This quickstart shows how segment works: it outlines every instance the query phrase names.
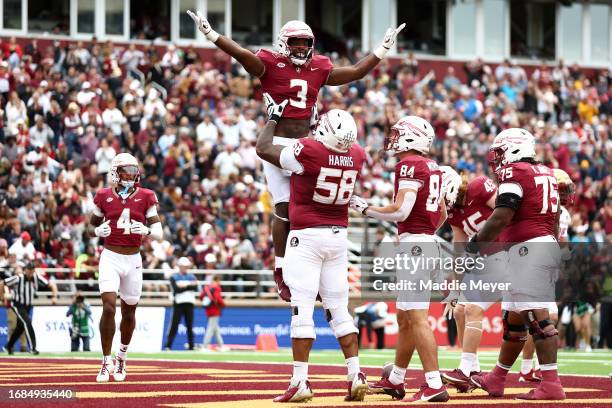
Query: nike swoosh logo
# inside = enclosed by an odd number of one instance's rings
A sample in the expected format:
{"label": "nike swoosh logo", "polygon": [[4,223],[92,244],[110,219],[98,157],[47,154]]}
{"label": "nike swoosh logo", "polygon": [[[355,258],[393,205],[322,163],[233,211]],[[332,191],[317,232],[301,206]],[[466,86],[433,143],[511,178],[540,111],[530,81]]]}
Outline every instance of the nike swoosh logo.
{"label": "nike swoosh logo", "polygon": [[471,206],[473,202],[474,201],[470,201],[468,204],[468,206]]}
{"label": "nike swoosh logo", "polygon": [[318,68],[311,68],[311,72],[312,71],[318,70]]}
{"label": "nike swoosh logo", "polygon": [[424,395],[421,396],[420,400],[423,401],[428,401],[444,393],[446,391],[441,391],[441,392],[431,395],[427,397]]}
{"label": "nike swoosh logo", "polygon": [[140,197],[139,199],[135,199],[134,201],[136,202],[141,201]]}

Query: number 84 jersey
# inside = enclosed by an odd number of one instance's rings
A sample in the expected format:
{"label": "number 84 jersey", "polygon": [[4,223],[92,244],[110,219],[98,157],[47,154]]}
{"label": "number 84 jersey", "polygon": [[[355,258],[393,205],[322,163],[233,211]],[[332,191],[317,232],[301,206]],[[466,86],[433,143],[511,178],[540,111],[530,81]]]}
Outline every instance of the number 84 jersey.
{"label": "number 84 jersey", "polygon": [[310,138],[302,138],[292,146],[285,147],[281,154],[280,161],[283,168],[292,171],[290,186],[289,214],[291,229],[296,230],[321,226],[337,226],[346,227],[348,223],[348,215],[349,201],[351,197],[365,158],[365,153],[362,147],[355,143],[347,153],[340,153],[329,150],[322,143]]}
{"label": "number 84 jersey", "polygon": [[280,54],[261,48],[256,54],[266,67],[264,73],[260,78],[263,90],[271,95],[278,104],[285,100],[290,100],[283,113],[283,118],[298,119],[310,119],[313,107],[316,102],[320,88],[324,86],[332,69],[333,65],[328,57],[315,54],[309,63],[299,67],[295,66],[289,59]]}
{"label": "number 84 jersey", "polygon": [[416,234],[424,234],[431,235],[435,234],[440,218],[441,185],[442,173],[437,164],[434,160],[418,155],[405,156],[396,166],[395,173],[395,187],[394,191],[396,196],[400,189],[413,189],[418,191],[415,203],[407,219],[398,223],[398,236],[405,233]]}
{"label": "number 84 jersey", "polygon": [[134,193],[125,200],[118,195],[112,187],[109,187],[98,190],[94,198],[94,202],[95,206],[93,212],[97,216],[102,217],[106,220],[110,220],[111,234],[105,239],[105,243],[109,245],[132,247],[138,247],[141,245],[143,236],[130,233],[130,226],[133,221],[137,221],[146,225],[146,219],[157,214],[157,206],[158,201],[155,193],[151,190],[138,187]]}

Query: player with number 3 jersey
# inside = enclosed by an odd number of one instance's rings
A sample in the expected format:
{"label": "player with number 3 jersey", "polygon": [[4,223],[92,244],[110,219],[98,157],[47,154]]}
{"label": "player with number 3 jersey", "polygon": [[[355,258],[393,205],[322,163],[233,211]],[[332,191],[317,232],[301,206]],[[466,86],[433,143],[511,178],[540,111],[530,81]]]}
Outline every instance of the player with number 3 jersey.
{"label": "player with number 3 jersey", "polygon": [[[139,164],[136,158],[127,153],[120,153],[112,159],[110,172],[111,186],[98,191],[94,198],[94,208],[90,222],[95,236],[104,239],[104,249],[100,257],[98,282],[103,305],[103,310],[100,322],[100,333],[103,355],[102,366],[97,377],[97,382],[105,382],[109,380],[111,369],[115,381],[124,381],[126,377],[126,361],[127,351],[135,326],[135,311],[140,298],[142,287],[142,259],[139,251],[144,236],[150,236],[155,239],[162,239],[163,231],[157,211],[157,200],[155,192],[138,186],[140,178]],[[114,368],[111,359],[111,351],[115,328],[115,309],[117,292],[120,292],[121,304],[121,346],[115,357]]]}
{"label": "player with number 3 jersey", "polygon": [[[400,243],[398,256],[405,254],[431,260],[441,259],[439,240],[434,233],[446,217],[445,204],[442,198],[442,173],[435,161],[427,157],[434,138],[434,131],[430,123],[420,117],[410,116],[401,119],[393,126],[385,142],[385,149],[394,151],[398,159],[395,171],[395,195],[393,204],[383,207],[369,206],[361,197],[353,196],[351,200],[351,207],[364,215],[385,221],[396,222]],[[406,402],[426,401],[435,402],[443,402],[449,400],[449,395],[441,380],[438,366],[436,341],[428,321],[429,291],[420,287],[420,282],[430,281],[437,270],[428,262],[423,262],[411,270],[396,268],[396,282],[409,281],[417,286],[413,289],[399,290],[397,302],[398,338],[394,365],[383,370],[383,378],[369,386],[374,392],[385,393],[397,399],[402,399],[405,395],[404,382],[405,372],[416,347],[425,372],[425,384],[411,397],[407,398]]]}
{"label": "player with number 3 jersey", "polygon": [[[256,54],[242,47],[232,40],[216,32],[211,26],[206,17],[199,12],[187,11],[205,37],[243,66],[248,73],[259,78],[264,92],[269,94],[274,101],[289,101],[275,128],[274,143],[283,146],[292,145],[296,139],[308,136],[309,130],[316,124],[317,118],[316,102],[320,88],[326,85],[337,86],[359,80],[375,68],[393,46],[399,33],[404,28],[405,23],[396,28],[388,28],[381,44],[371,53],[353,65],[335,68],[328,57],[314,53],[315,36],[310,27],[302,21],[290,21],[283,25],[278,35],[274,51],[261,49]],[[275,268],[277,274],[282,274],[282,266],[289,229],[289,213],[288,206],[290,189],[288,173],[264,160],[263,167],[268,189],[271,193],[274,204],[274,216],[272,232],[275,255]]]}

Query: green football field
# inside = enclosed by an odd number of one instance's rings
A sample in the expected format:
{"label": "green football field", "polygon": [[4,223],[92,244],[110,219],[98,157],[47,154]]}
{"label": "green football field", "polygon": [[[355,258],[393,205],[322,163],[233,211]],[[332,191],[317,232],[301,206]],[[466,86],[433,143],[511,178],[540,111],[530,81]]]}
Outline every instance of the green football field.
{"label": "green football field", "polygon": [[[233,362],[269,362],[288,363],[292,361],[290,349],[282,349],[276,352],[245,351],[210,352],[192,351],[173,351],[153,353],[129,353],[129,358],[210,361]],[[612,372],[612,350],[595,350],[591,353],[576,351],[560,351],[558,355],[559,374],[571,374],[609,376]],[[366,366],[381,367],[384,363],[394,361],[394,350],[360,350],[361,365]],[[334,350],[319,350],[311,352],[310,363],[315,364],[344,364],[344,360],[340,351]],[[441,369],[453,369],[457,367],[460,357],[460,352],[456,350],[439,350],[439,361]],[[479,352],[479,357],[482,369],[486,371],[490,370],[497,360],[497,350]],[[41,353],[40,357],[84,357],[99,358],[101,354],[93,352],[80,352],[78,353]],[[409,367],[417,369],[421,368],[420,362],[416,353]],[[513,367],[514,372],[519,370],[520,360]],[[20,352],[14,355],[19,356]]]}

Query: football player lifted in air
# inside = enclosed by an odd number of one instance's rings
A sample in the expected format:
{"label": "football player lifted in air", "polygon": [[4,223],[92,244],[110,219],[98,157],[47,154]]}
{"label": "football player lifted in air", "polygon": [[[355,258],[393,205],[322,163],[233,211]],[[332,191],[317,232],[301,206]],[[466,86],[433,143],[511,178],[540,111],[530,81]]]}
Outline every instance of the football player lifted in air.
{"label": "football player lifted in air", "polygon": [[[351,208],[367,216],[380,220],[397,223],[399,239],[402,252],[421,255],[430,259],[441,259],[439,240],[434,234],[446,217],[445,206],[441,196],[442,190],[442,174],[436,162],[427,156],[434,138],[434,130],[430,123],[418,116],[408,116],[399,120],[392,128],[385,142],[385,149],[394,151],[398,160],[395,170],[394,203],[384,207],[369,206],[362,198],[354,195],[351,199]],[[409,402],[423,401],[442,402],[449,400],[449,395],[440,378],[436,341],[428,320],[430,293],[425,294],[420,291],[401,291],[397,300],[397,319],[399,328],[395,359],[395,365],[384,368],[382,379],[369,385],[374,392],[387,393],[397,400],[405,397],[405,373],[415,348],[416,348],[424,369],[426,381],[417,393],[404,401]],[[422,280],[430,280],[433,273],[437,271],[426,264],[421,266],[412,274]],[[402,279],[398,273],[397,282]]]}
{"label": "football player lifted in air", "polygon": [[[289,21],[281,29],[278,35],[275,51],[261,49],[255,54],[214,30],[204,15],[187,11],[205,37],[243,66],[248,73],[259,78],[264,92],[269,94],[275,101],[288,101],[285,111],[276,126],[274,136],[274,143],[283,146],[293,145],[296,139],[307,136],[317,117],[316,103],[319,90],[325,85],[337,86],[361,79],[371,71],[386,55],[393,46],[400,31],[404,28],[405,24],[401,24],[397,29],[388,28],[381,44],[370,54],[353,65],[335,68],[328,57],[315,54],[314,47],[315,37],[310,27],[302,21]],[[263,162],[268,189],[272,196],[275,208],[272,232],[275,254],[275,270],[274,274],[277,285],[282,286],[281,281],[284,253],[289,232],[289,175],[276,166],[265,161]],[[281,294],[284,301],[290,300]]]}
{"label": "football player lifted in air", "polygon": [[495,209],[479,232],[472,237],[466,248],[467,254],[477,254],[482,245],[497,239],[508,246],[509,268],[507,274],[511,285],[506,301],[502,302],[504,334],[498,362],[490,373],[471,376],[470,383],[496,397],[503,397],[505,380],[508,372],[522,350],[529,333],[533,337],[543,379],[537,387],[525,394],[517,395],[518,399],[537,400],[565,400],[565,394],[557,373],[557,349],[558,333],[550,318],[547,301],[554,299],[554,279],[560,263],[560,251],[555,237],[558,223],[559,206],[558,183],[552,169],[535,162],[535,137],[525,129],[509,128],[497,135],[489,150],[493,152],[498,182],[498,192]]}
{"label": "football player lifted in air", "polygon": [[139,163],[135,157],[127,153],[121,153],[113,158],[110,171],[111,186],[98,190],[93,200],[95,205],[90,221],[94,235],[104,239],[104,249],[100,257],[98,282],[103,305],[103,310],[100,322],[100,332],[103,355],[102,366],[97,377],[97,382],[107,382],[113,366],[111,359],[111,349],[115,330],[115,309],[118,290],[121,298],[121,321],[120,325],[121,339],[120,348],[115,357],[113,376],[115,381],[124,381],[126,377],[126,363],[127,351],[135,326],[135,311],[141,295],[143,274],[140,247],[144,237],[149,236],[155,239],[162,239],[163,233],[162,226],[157,211],[157,197],[153,191],[138,186],[140,178]]}
{"label": "football player lifted in air", "polygon": [[277,105],[269,94],[263,94],[269,119],[257,141],[257,153],[259,157],[278,167],[291,172],[289,213],[292,220],[286,253],[291,260],[283,269],[284,286],[280,288],[284,295],[290,299],[293,314],[291,320],[291,333],[293,356],[293,376],[286,392],[273,400],[277,402],[298,402],[312,400],[313,394],[308,378],[308,360],[312,344],[316,337],[313,315],[317,293],[321,297],[328,321],[340,345],[346,360],[348,387],[347,401],[362,401],[368,389],[366,378],[359,368],[357,329],[348,310],[348,246],[347,231],[349,202],[365,159],[365,151],[356,143],[357,129],[354,119],[346,111],[334,109],[322,115],[314,131],[314,138],[305,137],[294,142],[293,146],[274,145],[273,137],[288,100]]}

